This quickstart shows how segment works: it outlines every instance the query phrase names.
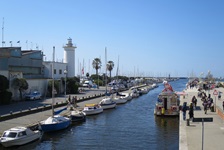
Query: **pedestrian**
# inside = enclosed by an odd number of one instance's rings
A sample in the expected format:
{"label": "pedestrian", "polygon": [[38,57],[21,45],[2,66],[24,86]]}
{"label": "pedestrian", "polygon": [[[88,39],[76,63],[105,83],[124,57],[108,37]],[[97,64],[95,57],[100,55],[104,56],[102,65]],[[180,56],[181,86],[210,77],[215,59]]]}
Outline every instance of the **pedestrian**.
{"label": "pedestrian", "polygon": [[195,104],[195,108],[196,110],[197,103],[197,99],[195,97],[194,106]]}
{"label": "pedestrian", "polygon": [[75,109],[78,105],[77,104],[77,96],[75,96],[74,99],[74,103]]}
{"label": "pedestrian", "polygon": [[221,91],[218,91],[218,100],[222,99],[221,98]]}
{"label": "pedestrian", "polygon": [[192,98],[192,102],[196,110],[197,100],[195,96],[194,95]]}
{"label": "pedestrian", "polygon": [[76,103],[75,102],[75,97],[73,95],[71,103],[72,104]]}
{"label": "pedestrian", "polygon": [[224,110],[224,100],[222,106],[223,104],[223,112]]}
{"label": "pedestrian", "polygon": [[69,94],[68,103],[71,104],[71,98]]}
{"label": "pedestrian", "polygon": [[206,115],[207,113],[208,103],[206,99],[203,104],[204,106],[204,111]]}
{"label": "pedestrian", "polygon": [[187,105],[187,102],[184,102],[183,105],[182,109],[183,115],[183,120],[187,119],[186,118]]}
{"label": "pedestrian", "polygon": [[189,107],[189,119],[193,119],[194,118],[194,114],[193,103],[191,103]]}

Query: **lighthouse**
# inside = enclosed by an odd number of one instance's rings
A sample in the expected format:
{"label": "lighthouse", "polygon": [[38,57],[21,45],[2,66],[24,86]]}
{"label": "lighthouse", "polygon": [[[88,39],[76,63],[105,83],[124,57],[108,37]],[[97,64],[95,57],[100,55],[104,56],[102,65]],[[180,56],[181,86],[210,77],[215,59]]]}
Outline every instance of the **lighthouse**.
{"label": "lighthouse", "polygon": [[73,46],[72,40],[70,37],[68,40],[68,44],[67,42],[66,46],[62,47],[64,48],[64,63],[67,63],[67,77],[74,77],[75,75],[75,48],[78,48],[75,46]]}

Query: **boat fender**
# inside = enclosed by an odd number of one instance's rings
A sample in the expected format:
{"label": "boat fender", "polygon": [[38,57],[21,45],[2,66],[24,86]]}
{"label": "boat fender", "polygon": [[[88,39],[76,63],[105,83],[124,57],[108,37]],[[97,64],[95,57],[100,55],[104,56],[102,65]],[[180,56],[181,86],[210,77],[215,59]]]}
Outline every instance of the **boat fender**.
{"label": "boat fender", "polygon": [[164,116],[165,112],[165,108],[162,108],[162,113]]}

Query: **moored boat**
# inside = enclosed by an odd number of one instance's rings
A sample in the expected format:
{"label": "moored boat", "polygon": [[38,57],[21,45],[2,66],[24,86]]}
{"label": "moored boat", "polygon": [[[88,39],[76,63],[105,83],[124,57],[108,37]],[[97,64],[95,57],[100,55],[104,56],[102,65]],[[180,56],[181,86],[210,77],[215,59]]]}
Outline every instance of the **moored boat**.
{"label": "moored boat", "polygon": [[115,97],[111,99],[115,102],[117,103],[115,104],[123,104],[127,102],[127,99],[126,99],[119,97]]}
{"label": "moored boat", "polygon": [[93,115],[98,114],[103,112],[103,109],[100,105],[96,104],[85,104],[85,105],[82,111],[85,115]]}
{"label": "moored boat", "polygon": [[81,122],[86,120],[86,115],[81,111],[77,109],[74,109],[70,111],[70,115],[69,116],[72,123]]}
{"label": "moored boat", "polygon": [[[40,122],[40,124],[42,131],[46,132],[50,132],[60,130],[67,128],[70,125],[71,121],[70,123],[70,118],[59,115],[57,115],[68,108],[66,107],[55,112],[54,109],[54,96],[55,92],[53,91],[55,91],[54,84],[54,76],[53,72],[54,68],[54,63],[52,65],[52,80],[53,78],[52,83],[52,113],[51,117],[50,117],[45,120]],[[54,58],[55,48],[53,50],[53,62],[54,62]]]}
{"label": "moored boat", "polygon": [[169,83],[165,82],[164,85],[165,88],[164,89],[159,95],[157,101],[154,111],[154,114],[158,116],[178,116],[179,114],[179,105],[180,101],[179,100],[179,96],[173,91],[172,87]]}
{"label": "moored boat", "polygon": [[67,128],[70,124],[71,122],[70,118],[59,115],[54,115],[50,117],[45,120],[40,122],[41,130],[45,132],[50,132],[60,130]]}
{"label": "moored boat", "polygon": [[116,106],[116,102],[115,102],[109,97],[105,98],[103,98],[99,103],[99,104],[104,110],[107,109],[115,108]]}
{"label": "moored boat", "polygon": [[1,144],[5,147],[18,146],[26,144],[36,140],[40,139],[42,135],[40,131],[38,130],[34,130],[34,131],[27,127],[23,127],[19,126],[20,127],[15,127],[8,130],[4,131],[3,135],[1,137]]}

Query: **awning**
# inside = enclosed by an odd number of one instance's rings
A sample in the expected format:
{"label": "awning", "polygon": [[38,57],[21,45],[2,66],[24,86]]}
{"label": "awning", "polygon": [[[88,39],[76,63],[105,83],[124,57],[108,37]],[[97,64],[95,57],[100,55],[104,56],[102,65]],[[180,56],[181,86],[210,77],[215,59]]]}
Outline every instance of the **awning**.
{"label": "awning", "polygon": [[182,96],[180,95],[184,96],[188,94],[185,92],[176,92],[176,94]]}

